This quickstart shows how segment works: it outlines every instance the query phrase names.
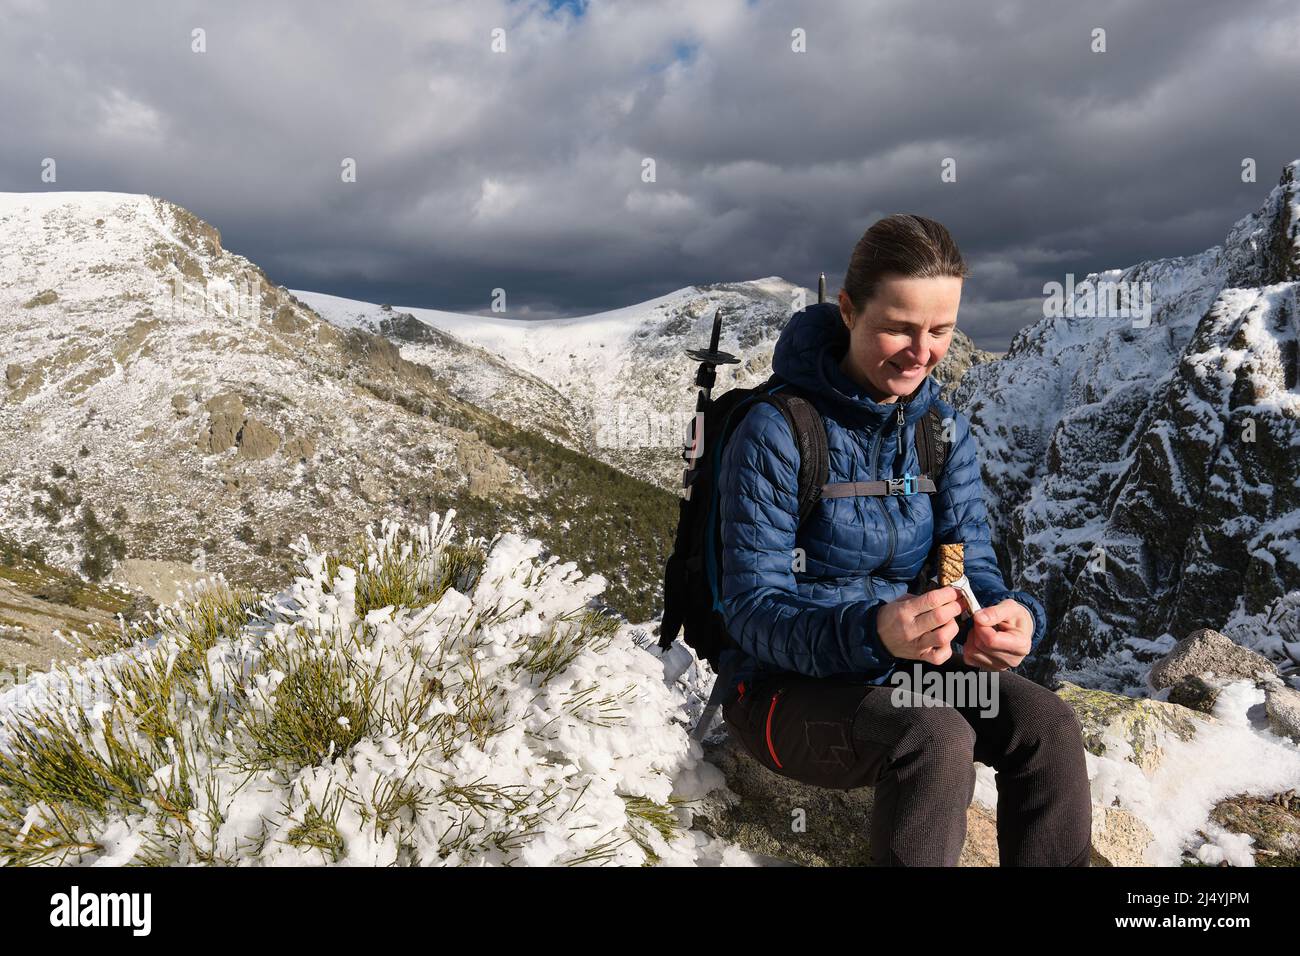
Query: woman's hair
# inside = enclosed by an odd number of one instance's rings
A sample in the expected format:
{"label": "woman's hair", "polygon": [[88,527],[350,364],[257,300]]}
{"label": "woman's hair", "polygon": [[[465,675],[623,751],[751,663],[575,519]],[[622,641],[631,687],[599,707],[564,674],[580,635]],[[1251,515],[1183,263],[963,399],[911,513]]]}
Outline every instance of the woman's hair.
{"label": "woman's hair", "polygon": [[860,312],[874,294],[881,278],[889,274],[911,278],[952,277],[967,278],[970,273],[965,261],[948,230],[937,221],[917,215],[899,213],[879,220],[866,231],[855,246],[845,276],[843,287],[853,305],[855,313]]}

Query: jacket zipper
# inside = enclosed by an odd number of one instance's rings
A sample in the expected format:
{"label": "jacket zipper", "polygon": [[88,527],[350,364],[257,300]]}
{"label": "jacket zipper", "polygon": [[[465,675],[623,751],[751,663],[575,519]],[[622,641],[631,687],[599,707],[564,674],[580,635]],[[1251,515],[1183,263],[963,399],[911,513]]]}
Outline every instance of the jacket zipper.
{"label": "jacket zipper", "polygon": [[[896,530],[892,518],[889,514],[882,497],[876,497],[875,500],[886,522],[889,536],[889,546],[887,556],[883,564],[888,565],[894,555],[896,544]],[[882,435],[878,436],[873,448],[872,478],[879,480],[879,453],[883,438],[883,428]]]}

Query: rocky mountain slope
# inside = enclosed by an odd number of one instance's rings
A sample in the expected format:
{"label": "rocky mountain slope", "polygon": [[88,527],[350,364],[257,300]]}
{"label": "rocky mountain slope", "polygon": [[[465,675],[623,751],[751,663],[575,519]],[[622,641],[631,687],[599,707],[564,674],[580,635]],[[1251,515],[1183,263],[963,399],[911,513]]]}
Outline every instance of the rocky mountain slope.
{"label": "rocky mountain slope", "polygon": [[[1005,567],[1020,584],[1043,597],[1054,626],[1048,638],[1053,660],[1043,669],[1069,675],[1087,671],[1090,686],[1137,684],[1145,665],[1168,650],[1174,639],[1200,627],[1213,627],[1278,662],[1300,660],[1300,398],[1296,388],[1300,334],[1300,161],[1288,165],[1261,209],[1237,222],[1223,243],[1198,255],[1158,260],[1089,276],[1077,285],[1074,314],[1046,316],[1018,334],[1004,359],[972,368],[957,388],[956,401],[970,413],[981,447],[990,510]],[[1150,283],[1150,325],[1139,317],[1085,315],[1084,283]]]}
{"label": "rocky mountain slope", "polygon": [[[610,602],[638,620],[649,614],[675,512],[671,496],[505,420],[452,393],[427,366],[407,361],[386,337],[327,323],[247,260],[222,248],[218,230],[171,203],[139,194],[58,192],[0,194],[0,435],[0,529],[21,547],[39,543],[52,563],[100,579],[128,559],[160,560],[224,573],[231,581],[264,589],[283,582],[285,546],[303,533],[326,545],[385,513],[420,520],[431,511],[456,507],[463,525],[478,534],[518,529],[562,550],[585,569],[611,575]],[[446,339],[449,361],[470,362],[470,350]],[[474,352],[474,375],[494,360]]]}
{"label": "rocky mountain slope", "polygon": [[[680,486],[682,436],[695,407],[694,375],[697,367],[684,350],[707,347],[714,314],[721,308],[725,319],[719,347],[739,357],[740,364],[720,367],[714,394],[732,387],[755,385],[771,374],[772,347],[791,314],[815,299],[815,293],[775,276],[751,281],[687,287],[644,303],[584,317],[534,321],[373,304],[298,290],[294,294],[340,328],[360,328],[388,337],[408,360],[425,365],[455,394],[525,428],[545,433],[626,472],[675,492]],[[968,366],[992,360],[960,332],[935,375],[941,382],[955,383]]]}

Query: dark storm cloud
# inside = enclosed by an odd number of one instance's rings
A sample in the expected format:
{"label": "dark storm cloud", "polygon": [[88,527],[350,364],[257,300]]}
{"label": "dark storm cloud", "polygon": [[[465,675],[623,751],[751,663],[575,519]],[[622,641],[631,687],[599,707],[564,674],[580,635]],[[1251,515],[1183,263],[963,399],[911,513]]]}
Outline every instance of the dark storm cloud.
{"label": "dark storm cloud", "polygon": [[[116,190],[163,195],[220,226],[228,246],[256,261],[281,284],[382,301],[463,310],[485,310],[493,287],[506,288],[511,311],[537,315],[581,313],[625,305],[689,284],[780,275],[810,285],[822,269],[834,288],[861,231],[882,215],[902,210],[933,216],[949,226],[975,269],[964,293],[961,323],[983,345],[999,349],[1038,312],[1043,282],[1209,247],[1263,199],[1283,164],[1299,156],[1296,96],[1300,9],[1289,0],[1077,4],[1042,0],[979,3],[759,2],[424,3],[44,3],[0,0],[0,190]],[[1258,160],[1259,183],[1240,183],[1242,158]],[[38,179],[44,156],[58,160],[57,184]],[[340,182],[342,158],[357,160],[358,183]],[[1092,28],[1106,29],[1107,53],[1090,52]],[[939,181],[944,157],[957,160],[957,183]],[[506,53],[490,52],[492,28],[506,29]],[[190,52],[193,29],[206,30],[207,53]],[[791,52],[793,29],[806,30],[808,53]],[[655,159],[657,182],[640,180],[645,157]]]}

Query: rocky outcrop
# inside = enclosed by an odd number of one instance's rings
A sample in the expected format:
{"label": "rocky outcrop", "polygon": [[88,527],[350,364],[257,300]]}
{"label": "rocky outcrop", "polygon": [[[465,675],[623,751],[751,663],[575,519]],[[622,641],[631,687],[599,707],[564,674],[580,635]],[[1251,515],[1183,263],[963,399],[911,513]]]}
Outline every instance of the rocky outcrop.
{"label": "rocky outcrop", "polygon": [[1188,742],[1195,737],[1198,723],[1214,719],[1173,704],[1150,699],[1134,698],[1080,687],[1064,681],[1057,693],[1071,706],[1080,720],[1085,748],[1097,757],[1112,757],[1133,763],[1149,775],[1157,770],[1164,755],[1163,741],[1169,737]]}
{"label": "rocky outcrop", "polygon": [[[993,530],[1003,568],[1015,583],[1044,599],[1053,626],[1031,675],[1046,681],[1059,668],[1086,670],[1113,690],[1136,683],[1177,634],[1209,626],[1278,663],[1300,658],[1300,551],[1295,532],[1300,513],[1294,450],[1300,446],[1300,394],[1297,390],[1300,334],[1300,165],[1290,164],[1260,210],[1238,222],[1223,244],[1197,256],[1156,261],[1085,277],[1068,313],[1050,315],[1018,333],[1005,358],[969,368],[954,396],[970,416],[982,455]],[[1150,314],[1090,314],[1082,288],[1117,282],[1150,297]]]}
{"label": "rocky outcrop", "polygon": [[[220,454],[236,447],[238,458],[256,461],[270,458],[281,446],[281,435],[253,416],[248,415],[242,397],[235,393],[221,393],[208,400],[203,406],[208,414],[207,426],[199,433],[196,445],[205,454]],[[185,395],[173,396],[173,408],[180,414],[184,414],[189,404]],[[301,452],[301,445],[295,445],[295,450]]]}
{"label": "rocky outcrop", "polygon": [[246,411],[242,398],[236,393],[222,393],[209,399],[203,406],[208,414],[208,421],[205,429],[200,434],[196,442],[197,447],[205,454],[220,454],[235,446],[239,432],[244,423]]}
{"label": "rocky outcrop", "polygon": [[472,496],[487,499],[502,497],[513,497],[519,490],[511,486],[511,469],[506,461],[474,433],[457,431],[458,439],[455,446],[457,467],[466,480],[468,493]]}
{"label": "rocky outcrop", "polygon": [[42,291],[31,298],[24,304],[24,308],[31,309],[46,305],[52,304],[58,300],[58,295],[54,290],[48,289]]}
{"label": "rocky outcrop", "polygon": [[305,436],[295,436],[286,440],[282,452],[290,461],[309,460],[316,455],[316,444],[314,440]]}
{"label": "rocky outcrop", "polygon": [[1195,631],[1182,640],[1162,659],[1153,666],[1149,675],[1149,684],[1156,689],[1174,687],[1189,678],[1200,678],[1211,676],[1222,682],[1243,679],[1255,680],[1260,683],[1277,678],[1277,667],[1266,658],[1235,643],[1221,633],[1204,627]]}
{"label": "rocky outcrop", "polygon": [[962,379],[972,367],[994,361],[998,357],[993,353],[979,349],[967,335],[960,330],[955,330],[948,350],[943,359],[931,374],[942,387],[942,398],[951,402]]}
{"label": "rocky outcrop", "polygon": [[262,460],[268,458],[278,450],[281,442],[280,434],[253,417],[248,417],[244,421],[236,437],[239,457],[251,460]]}

